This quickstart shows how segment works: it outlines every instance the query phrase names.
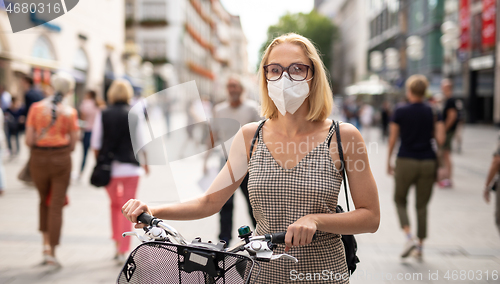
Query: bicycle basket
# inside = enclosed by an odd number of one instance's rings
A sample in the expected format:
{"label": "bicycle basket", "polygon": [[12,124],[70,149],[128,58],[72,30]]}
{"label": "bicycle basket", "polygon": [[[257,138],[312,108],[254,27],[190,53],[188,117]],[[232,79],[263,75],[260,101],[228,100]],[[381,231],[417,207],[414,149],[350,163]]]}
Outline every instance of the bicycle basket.
{"label": "bicycle basket", "polygon": [[183,283],[196,284],[248,284],[254,264],[253,260],[247,256],[225,252],[215,251],[208,249],[162,242],[148,242],[140,245],[132,251],[125,264],[118,278],[117,283],[122,284],[128,283],[135,284],[179,284]]}

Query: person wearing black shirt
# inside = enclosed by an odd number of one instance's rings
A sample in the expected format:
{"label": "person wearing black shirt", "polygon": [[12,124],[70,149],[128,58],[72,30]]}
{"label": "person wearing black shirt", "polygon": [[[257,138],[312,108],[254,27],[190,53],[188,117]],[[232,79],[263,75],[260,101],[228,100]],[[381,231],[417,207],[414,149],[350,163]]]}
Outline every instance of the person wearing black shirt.
{"label": "person wearing black shirt", "polygon": [[458,117],[458,110],[455,98],[452,97],[452,82],[448,79],[443,79],[441,83],[442,92],[446,99],[445,105],[443,111],[443,120],[445,124],[446,136],[445,142],[442,148],[443,152],[443,162],[445,170],[445,178],[439,182],[439,186],[443,188],[448,188],[452,187],[452,164],[451,157],[452,143],[459,120]]}
{"label": "person wearing black shirt", "polygon": [[[423,242],[427,235],[427,205],[431,196],[433,185],[436,179],[437,163],[436,154],[433,149],[432,141],[435,137],[437,143],[441,145],[444,141],[444,126],[439,115],[434,112],[430,106],[424,103],[424,97],[429,83],[424,75],[414,75],[408,78],[406,85],[408,104],[399,106],[394,112],[390,126],[388,160],[388,173],[395,176],[395,194],[394,198],[401,226],[407,237],[407,241],[400,257],[406,258],[415,251],[415,256],[421,259]],[[407,197],[409,189],[414,183],[416,187],[416,204],[418,223],[417,235],[419,242],[415,241],[411,232],[407,211]],[[401,141],[395,168],[391,164],[392,151],[399,137]]]}
{"label": "person wearing black shirt", "polygon": [[[5,111],[5,117],[7,129],[7,143],[9,150],[10,154],[12,158],[18,155],[20,147],[19,140],[19,135],[21,127],[25,121],[25,111],[20,105],[17,97],[13,97],[11,106]],[[12,135],[15,139],[16,147],[14,152],[11,141]]]}
{"label": "person wearing black shirt", "polygon": [[390,123],[391,110],[390,103],[387,101],[386,100],[383,104],[382,110],[381,113],[381,118],[382,136],[382,140],[385,141],[386,141],[387,138],[389,133],[388,131],[389,121]]}
{"label": "person wearing black shirt", "polygon": [[32,104],[36,102],[40,101],[45,98],[44,97],[41,91],[40,91],[35,88],[34,89],[34,84],[33,79],[29,77],[25,77],[23,82],[24,86],[25,93],[24,98],[25,106],[24,111],[25,109],[25,115],[27,116],[29,110]]}

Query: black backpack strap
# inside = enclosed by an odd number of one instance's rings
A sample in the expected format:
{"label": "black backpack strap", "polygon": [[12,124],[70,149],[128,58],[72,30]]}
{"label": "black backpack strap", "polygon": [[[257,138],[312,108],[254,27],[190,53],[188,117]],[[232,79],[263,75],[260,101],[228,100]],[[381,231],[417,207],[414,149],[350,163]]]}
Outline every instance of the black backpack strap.
{"label": "black backpack strap", "polygon": [[347,206],[347,210],[350,211],[348,197],[347,185],[347,181],[345,171],[345,163],[343,155],[343,150],[341,141],[339,124],[338,122],[334,122],[335,124],[338,149],[341,163],[341,171],[343,179],[346,201]]}
{"label": "black backpack strap", "polygon": [[251,141],[251,145],[249,155],[249,159],[251,159],[252,154],[255,143],[258,139],[259,134],[260,130],[263,126],[266,121],[267,120],[263,120],[259,125],[256,131],[252,140]]}

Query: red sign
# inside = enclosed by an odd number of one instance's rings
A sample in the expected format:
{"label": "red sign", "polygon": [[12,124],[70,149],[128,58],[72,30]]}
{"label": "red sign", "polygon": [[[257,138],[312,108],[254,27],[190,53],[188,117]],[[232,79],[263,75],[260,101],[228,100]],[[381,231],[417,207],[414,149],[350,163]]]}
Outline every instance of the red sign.
{"label": "red sign", "polygon": [[482,23],[482,45],[484,49],[487,49],[495,46],[496,30],[496,0],[483,0]]}
{"label": "red sign", "polygon": [[462,51],[466,51],[469,49],[470,45],[470,24],[471,16],[470,11],[469,0],[460,0],[459,7],[459,14],[460,36],[460,50]]}

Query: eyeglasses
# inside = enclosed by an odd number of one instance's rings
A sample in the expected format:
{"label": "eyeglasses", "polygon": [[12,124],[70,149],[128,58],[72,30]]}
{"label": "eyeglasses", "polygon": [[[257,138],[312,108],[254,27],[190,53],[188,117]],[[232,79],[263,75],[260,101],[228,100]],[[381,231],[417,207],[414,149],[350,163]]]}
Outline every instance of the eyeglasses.
{"label": "eyeglasses", "polygon": [[291,79],[295,81],[302,81],[306,79],[308,74],[308,71],[311,67],[305,64],[295,63],[292,64],[287,67],[284,67],[277,63],[274,63],[263,66],[266,78],[269,81],[275,81],[279,80],[282,76],[284,71],[286,71]]}

